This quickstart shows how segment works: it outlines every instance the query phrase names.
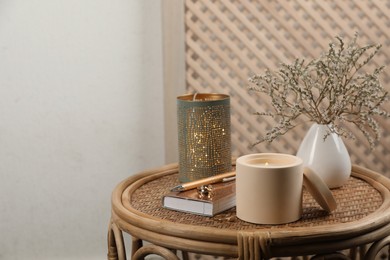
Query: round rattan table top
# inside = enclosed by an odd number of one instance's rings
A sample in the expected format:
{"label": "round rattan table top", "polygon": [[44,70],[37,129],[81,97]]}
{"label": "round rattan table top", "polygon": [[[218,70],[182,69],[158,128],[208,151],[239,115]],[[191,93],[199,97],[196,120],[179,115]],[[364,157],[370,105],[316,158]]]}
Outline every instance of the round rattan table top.
{"label": "round rattan table top", "polygon": [[249,229],[262,229],[266,228],[281,229],[288,227],[305,227],[352,222],[361,219],[374,212],[382,205],[383,201],[382,197],[379,191],[365,181],[352,177],[342,188],[331,191],[338,203],[338,208],[331,214],[329,214],[319,206],[311,195],[305,189],[303,193],[303,211],[302,218],[296,222],[280,225],[258,225],[246,222],[236,217],[236,212],[235,208],[228,210],[213,217],[207,217],[186,213],[169,210],[162,207],[162,196],[169,192],[169,188],[178,185],[177,174],[170,174],[146,183],[133,192],[131,199],[131,206],[136,210],[153,217],[178,223],[200,226],[204,226],[228,229],[240,230]]}
{"label": "round rattan table top", "polygon": [[[311,195],[305,189],[303,193],[303,211],[302,218],[296,222],[279,225],[261,225],[249,223],[236,218],[235,207],[212,217],[202,216],[170,210],[162,207],[162,197],[173,187],[179,184],[177,164],[172,164],[157,169],[146,171],[128,178],[118,185],[112,195],[112,212],[113,218],[121,228],[138,237],[157,243],[164,238],[168,245],[175,243],[189,243],[182,246],[184,248],[189,248],[194,245],[193,251],[205,253],[212,249],[200,249],[207,244],[195,244],[199,243],[214,243],[230,245],[230,252],[226,252],[227,248],[221,247],[219,251],[223,251],[229,255],[236,255],[242,237],[265,236],[269,247],[273,245],[280,246],[303,245],[306,241],[323,243],[329,241],[348,241],[353,244],[359,242],[353,240],[380,229],[390,223],[390,181],[384,176],[361,167],[353,166],[352,175],[346,184],[340,188],[331,190],[337,202],[337,209],[331,213],[328,213],[320,207]],[[364,238],[362,242],[371,242]],[[382,233],[378,232],[378,236],[382,236]]]}

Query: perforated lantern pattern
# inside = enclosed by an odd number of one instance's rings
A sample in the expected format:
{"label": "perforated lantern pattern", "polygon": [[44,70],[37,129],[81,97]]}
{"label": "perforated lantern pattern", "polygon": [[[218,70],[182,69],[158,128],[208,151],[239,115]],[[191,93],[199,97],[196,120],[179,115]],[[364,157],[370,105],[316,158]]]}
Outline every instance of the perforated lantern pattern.
{"label": "perforated lantern pattern", "polygon": [[178,97],[177,103],[178,118],[179,168],[179,181],[186,182],[212,176],[217,174],[231,171],[231,149],[230,116],[230,101],[229,96],[220,94],[197,94],[195,98],[193,94]]}

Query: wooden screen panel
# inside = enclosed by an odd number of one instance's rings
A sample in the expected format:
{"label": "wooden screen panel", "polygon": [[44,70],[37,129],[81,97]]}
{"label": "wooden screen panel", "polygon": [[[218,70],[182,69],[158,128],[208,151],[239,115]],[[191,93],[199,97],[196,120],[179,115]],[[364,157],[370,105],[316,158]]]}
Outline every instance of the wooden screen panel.
{"label": "wooden screen panel", "polygon": [[[378,65],[390,65],[390,1],[379,0],[363,1],[346,0],[320,1],[288,0],[284,1],[218,0],[185,0],[185,32],[186,84],[188,92],[216,92],[231,95],[233,155],[238,156],[244,154],[258,152],[279,152],[295,154],[302,139],[310,125],[303,124],[270,144],[266,143],[252,147],[252,145],[274,122],[269,118],[252,116],[252,112],[270,109],[269,101],[247,91],[248,79],[254,73],[263,73],[266,68],[273,69],[277,68],[281,62],[291,62],[297,57],[310,59],[319,56],[328,46],[335,36],[342,35],[348,42],[358,31],[360,44],[373,43],[380,43],[384,46],[367,68],[369,72]],[[345,140],[353,162],[390,176],[390,123],[388,119],[378,118],[382,131],[382,138],[375,150],[371,151],[367,142],[354,127],[349,129],[358,135],[357,140]],[[390,91],[390,67],[382,75],[382,83]],[[389,101],[384,108],[390,112]]]}

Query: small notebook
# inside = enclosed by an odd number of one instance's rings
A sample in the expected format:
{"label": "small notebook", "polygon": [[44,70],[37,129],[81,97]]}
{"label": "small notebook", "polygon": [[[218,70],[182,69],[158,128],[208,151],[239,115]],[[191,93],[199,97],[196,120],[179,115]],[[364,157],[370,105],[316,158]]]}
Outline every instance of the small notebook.
{"label": "small notebook", "polygon": [[235,206],[236,202],[235,189],[235,181],[231,181],[227,182],[224,182],[213,184],[213,194],[212,198],[199,198],[199,195],[196,189],[189,190],[180,192],[171,192],[163,196],[162,204],[164,208],[179,211],[201,215],[208,216],[213,216],[219,213],[231,208]]}

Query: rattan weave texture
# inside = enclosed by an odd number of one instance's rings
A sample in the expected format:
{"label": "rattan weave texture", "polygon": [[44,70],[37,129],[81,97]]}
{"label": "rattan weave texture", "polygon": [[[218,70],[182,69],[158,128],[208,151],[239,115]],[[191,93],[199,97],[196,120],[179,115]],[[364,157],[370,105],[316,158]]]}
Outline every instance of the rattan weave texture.
{"label": "rattan weave texture", "polygon": [[292,228],[316,226],[352,222],[361,219],[375,211],[382,205],[383,201],[381,193],[368,183],[356,177],[352,177],[342,188],[331,190],[338,204],[338,208],[332,214],[328,214],[322,209],[308,192],[304,190],[303,195],[303,214],[301,219],[292,223],[280,225],[258,225],[245,222],[237,218],[235,212],[235,208],[229,210],[212,217],[206,217],[164,209],[162,206],[162,196],[169,191],[170,188],[178,184],[178,177],[176,173],[159,178],[146,183],[133,192],[131,199],[131,204],[133,208],[152,217],[178,223],[237,230],[258,229],[267,229],[271,228],[275,229],[288,227]]}

